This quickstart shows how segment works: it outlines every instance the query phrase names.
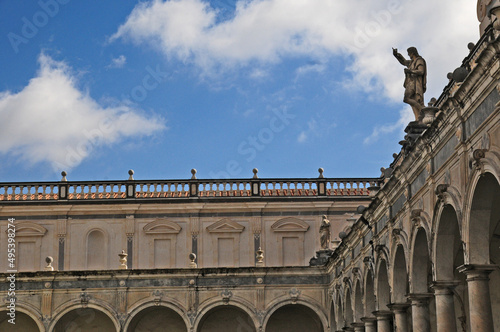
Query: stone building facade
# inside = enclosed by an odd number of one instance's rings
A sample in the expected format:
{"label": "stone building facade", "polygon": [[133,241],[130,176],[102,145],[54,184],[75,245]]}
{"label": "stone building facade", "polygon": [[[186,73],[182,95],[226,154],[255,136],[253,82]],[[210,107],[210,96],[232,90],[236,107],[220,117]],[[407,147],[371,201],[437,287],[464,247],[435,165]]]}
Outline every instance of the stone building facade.
{"label": "stone building facade", "polygon": [[[0,294],[3,302],[0,308],[0,330],[13,331],[225,331],[367,331],[455,331],[488,332],[500,330],[500,59],[500,27],[492,18],[482,18],[482,36],[476,44],[470,45],[468,54],[424,119],[426,126],[418,135],[409,127],[402,149],[380,179],[332,179],[321,176],[315,179],[259,179],[256,175],[251,179],[225,181],[195,179],[174,181],[129,181],[83,182],[62,181],[51,183],[6,183],[0,184],[0,279]],[[334,243],[326,264],[309,266],[309,259],[319,247],[319,226],[323,214],[330,218]],[[12,280],[7,264],[8,218],[15,218],[19,271]],[[15,284],[16,326],[8,325],[9,286]],[[54,256],[54,271],[46,271],[45,256]],[[117,255],[123,250],[128,254],[126,261]],[[346,233],[339,242],[334,236],[342,231]]]}

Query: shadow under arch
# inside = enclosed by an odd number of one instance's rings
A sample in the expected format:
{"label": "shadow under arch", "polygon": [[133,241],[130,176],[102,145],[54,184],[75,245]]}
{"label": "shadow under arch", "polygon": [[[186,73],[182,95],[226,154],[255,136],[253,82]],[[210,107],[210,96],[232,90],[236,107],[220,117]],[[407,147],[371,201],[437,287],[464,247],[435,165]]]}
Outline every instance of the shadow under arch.
{"label": "shadow under arch", "polygon": [[66,331],[69,325],[70,327],[78,327],[79,322],[85,328],[89,325],[105,322],[107,328],[112,332],[111,327],[114,327],[115,331],[121,331],[121,325],[116,316],[108,307],[93,303],[88,303],[85,307],[78,301],[72,301],[66,304],[62,309],[57,308],[57,314],[53,316],[53,319],[47,330],[53,332]]}
{"label": "shadow under arch", "polygon": [[8,320],[12,318],[7,315],[8,311],[3,308],[0,311],[0,331],[25,332],[44,332],[46,331],[44,326],[40,319],[41,314],[28,309],[23,306],[16,303],[15,321],[16,323],[15,325],[8,322]]}
{"label": "shadow under arch", "polygon": [[[273,315],[278,311],[283,308],[303,307],[306,308],[306,313],[313,313],[317,318],[319,323],[319,327],[318,331],[328,331],[328,322],[326,314],[321,306],[312,304],[302,299],[293,300],[289,298],[279,301],[275,301],[274,304],[270,305],[267,309],[266,315],[263,320],[262,325],[263,331],[268,332],[272,332],[287,331],[291,332],[298,331],[296,332],[309,331],[313,332],[317,330],[311,330],[306,327],[306,329],[299,329],[295,330],[291,329],[278,330],[274,329],[269,330],[269,323]],[[294,323],[295,316],[290,320]],[[271,328],[275,328],[272,325]]]}
{"label": "shadow under arch", "polygon": [[201,332],[217,332],[221,331],[228,332],[256,332],[257,330],[253,315],[250,313],[240,305],[236,305],[232,300],[232,303],[228,304],[218,303],[205,308],[199,315],[192,331]]}
{"label": "shadow under arch", "polygon": [[191,322],[188,319],[187,313],[183,307],[178,303],[163,299],[159,304],[150,298],[144,300],[137,303],[130,307],[128,311],[129,313],[128,317],[124,325],[123,331],[128,331],[130,325],[133,319],[144,310],[148,309],[152,307],[161,307],[169,309],[176,313],[183,321],[188,331],[192,326]]}

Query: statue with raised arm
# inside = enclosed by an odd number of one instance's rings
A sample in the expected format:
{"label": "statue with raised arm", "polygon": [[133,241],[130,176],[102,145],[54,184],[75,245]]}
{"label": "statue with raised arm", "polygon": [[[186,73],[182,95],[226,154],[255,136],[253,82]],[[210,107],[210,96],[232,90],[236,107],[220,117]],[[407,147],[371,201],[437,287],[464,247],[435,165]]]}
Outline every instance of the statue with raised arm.
{"label": "statue with raised arm", "polygon": [[409,47],[407,50],[410,60],[405,59],[404,56],[397,52],[399,51],[393,48],[393,54],[401,64],[408,67],[404,69],[405,75],[405,80],[403,86],[405,89],[404,97],[403,101],[411,106],[415,116],[415,121],[421,122],[421,110],[424,106],[424,93],[426,90],[426,75],[427,73],[425,60],[419,55],[417,49],[414,47]]}
{"label": "statue with raised arm", "polygon": [[330,223],[325,214],[322,217],[322,221],[320,227],[320,232],[319,230],[320,235],[321,249],[329,249],[330,240],[331,236],[330,229]]}

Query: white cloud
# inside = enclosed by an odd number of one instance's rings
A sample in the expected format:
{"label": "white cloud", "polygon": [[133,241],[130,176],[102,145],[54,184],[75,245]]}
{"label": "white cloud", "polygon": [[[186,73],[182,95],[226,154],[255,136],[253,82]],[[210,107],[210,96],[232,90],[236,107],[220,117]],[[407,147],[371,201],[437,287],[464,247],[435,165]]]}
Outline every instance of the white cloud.
{"label": "white cloud", "polygon": [[347,70],[353,73],[352,81],[345,83],[375,94],[384,96],[394,101],[402,101],[402,92],[403,69],[393,57],[391,47],[399,48],[403,51],[410,46],[416,46],[427,61],[429,72],[427,100],[441,92],[442,87],[446,82],[446,73],[458,67],[467,51],[466,43],[478,39],[478,26],[475,15],[475,4],[468,0],[389,0],[383,1],[361,0],[352,1],[320,0],[260,0],[238,1],[232,18],[217,21],[219,13],[206,2],[199,0],[154,0],[138,4],[110,40],[120,38],[129,39],[138,44],[147,43],[156,47],[168,57],[175,57],[187,63],[194,63],[208,73],[214,68],[277,63],[287,57],[305,56],[318,60],[340,55],[351,57],[353,61]]}
{"label": "white cloud", "polygon": [[0,92],[0,122],[2,126],[0,133],[0,153],[8,153],[19,155],[29,163],[49,162],[55,170],[66,169],[77,166],[83,159],[87,158],[96,147],[117,143],[122,139],[128,137],[150,135],[165,128],[164,120],[157,118],[148,118],[140,114],[140,111],[127,106],[109,107],[102,106],[88,95],[77,88],[77,81],[70,68],[63,62],[56,61],[42,53],[39,58],[40,67],[36,77],[32,78],[27,86],[17,93],[8,91]]}
{"label": "white cloud", "polygon": [[414,116],[412,111],[410,107],[405,107],[400,110],[400,116],[397,122],[391,124],[387,124],[376,126],[370,136],[366,137],[363,142],[365,144],[371,144],[376,142],[381,135],[385,134],[392,133],[397,130],[401,130],[405,128],[409,122],[414,121]]}
{"label": "white cloud", "polygon": [[302,131],[299,135],[297,139],[298,142],[301,143],[305,142],[307,139],[307,133],[306,135],[305,131]]}
{"label": "white cloud", "polygon": [[122,68],[126,63],[126,57],[123,55],[118,56],[120,57],[114,58],[112,59],[110,65],[109,63],[108,68]]}

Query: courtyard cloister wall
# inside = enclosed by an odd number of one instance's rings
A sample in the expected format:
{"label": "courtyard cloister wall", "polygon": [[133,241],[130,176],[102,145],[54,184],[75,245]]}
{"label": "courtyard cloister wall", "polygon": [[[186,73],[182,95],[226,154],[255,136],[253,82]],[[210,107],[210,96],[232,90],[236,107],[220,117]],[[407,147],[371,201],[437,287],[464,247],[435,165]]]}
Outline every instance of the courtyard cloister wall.
{"label": "courtyard cloister wall", "polygon": [[[277,179],[264,184],[255,178],[223,199],[201,197],[201,180],[186,181],[183,201],[137,202],[151,193],[136,193],[136,182],[123,182],[122,202],[104,203],[100,200],[83,202],[66,200],[71,183],[58,183],[57,199],[49,195],[50,202],[16,202],[15,192],[10,201],[0,201],[1,241],[5,241],[7,217],[18,217],[27,224],[25,238],[31,237],[33,268],[16,274],[17,331],[65,331],[73,327],[88,330],[99,328],[104,331],[139,331],[168,326],[171,331],[209,332],[214,331],[364,331],[368,332],[443,331],[488,332],[500,330],[500,60],[500,30],[490,25],[476,44],[472,46],[462,65],[469,74],[461,82],[452,78],[434,105],[440,110],[424,132],[416,138],[407,137],[401,150],[381,179],[359,180],[371,186],[339,198],[332,194],[338,188],[322,177],[310,181],[310,194],[294,198],[289,187],[276,188]],[[319,247],[319,226],[323,213],[334,222],[334,237],[341,231],[347,231],[325,265],[307,267],[307,261]],[[166,245],[159,252],[169,251],[168,269],[155,266],[150,245],[140,246],[146,237],[159,235]],[[287,266],[283,247],[276,247],[288,236],[299,238],[300,245],[293,248],[302,254],[293,266]],[[8,273],[1,273],[0,295],[4,300],[0,309],[0,331],[7,327]],[[43,271],[45,256],[61,252],[61,236],[66,250],[63,262],[55,260],[56,271]],[[125,247],[133,249],[129,269],[118,269],[117,253]],[[233,245],[238,256],[217,256],[222,244]],[[89,240],[91,245],[101,244],[102,256],[88,250]],[[264,258],[260,262],[255,255],[258,246],[263,246]],[[196,249],[199,261],[189,261],[187,255]],[[347,223],[346,212],[357,216],[354,224]],[[213,242],[213,233],[222,238],[222,243]],[[211,214],[204,222],[199,213]],[[34,218],[43,215],[57,218]]]}

